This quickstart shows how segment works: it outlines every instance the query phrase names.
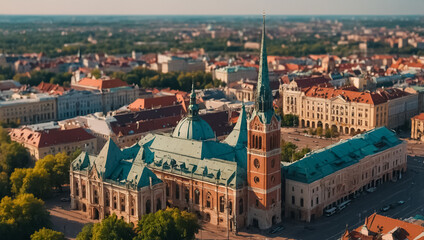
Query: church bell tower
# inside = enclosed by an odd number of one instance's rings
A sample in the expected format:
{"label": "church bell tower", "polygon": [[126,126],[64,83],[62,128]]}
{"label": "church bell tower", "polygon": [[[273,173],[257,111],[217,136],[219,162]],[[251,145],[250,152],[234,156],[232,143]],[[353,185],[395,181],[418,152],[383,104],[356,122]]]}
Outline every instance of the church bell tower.
{"label": "church bell tower", "polygon": [[273,97],[269,82],[268,67],[266,48],[265,16],[263,16],[263,24],[259,71],[254,110],[248,123],[248,144],[247,149],[248,159],[247,174],[248,182],[248,224],[261,229],[266,229],[281,221],[281,170],[280,161],[281,157],[280,140],[280,131],[281,121],[280,117],[276,115],[273,106]]}

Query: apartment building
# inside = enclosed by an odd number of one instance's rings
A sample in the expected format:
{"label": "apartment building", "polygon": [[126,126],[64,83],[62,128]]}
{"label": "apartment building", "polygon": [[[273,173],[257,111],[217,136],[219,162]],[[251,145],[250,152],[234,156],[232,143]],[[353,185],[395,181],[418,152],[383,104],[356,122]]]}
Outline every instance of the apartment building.
{"label": "apartment building", "polygon": [[300,127],[316,128],[320,127],[327,129],[331,128],[343,134],[352,134],[369,130],[381,126],[386,126],[390,128],[395,128],[404,125],[406,121],[416,114],[418,110],[418,96],[414,94],[410,94],[398,89],[384,89],[373,92],[360,92],[355,89],[349,88],[336,89],[332,88],[315,86],[304,88],[299,88],[294,81],[282,88],[282,106],[284,114],[293,114],[299,116]]}
{"label": "apartment building", "polygon": [[97,152],[97,141],[95,137],[82,128],[66,129],[62,129],[58,128],[37,130],[27,127],[12,129],[10,133],[11,140],[20,143],[27,148],[31,156],[36,160],[41,159],[50,154],[54,155],[61,152],[65,152],[69,154],[79,149],[93,154]]}
{"label": "apartment building", "polygon": [[395,133],[384,127],[380,127],[316,151],[309,153],[303,158],[287,166],[283,167],[285,187],[285,213],[286,217],[308,222],[321,216],[325,211],[336,207],[341,203],[352,198],[357,194],[363,191],[394,179],[400,178],[407,168],[407,143],[397,138]]}
{"label": "apartment building", "polygon": [[229,66],[227,67],[219,68],[214,70],[213,73],[213,78],[216,79],[220,80],[228,85],[228,84],[239,81],[242,79],[249,80],[256,80],[258,77],[258,72],[256,68],[252,67],[233,66]]}
{"label": "apartment building", "polygon": [[424,113],[419,113],[421,114],[417,115],[412,118],[411,119],[411,139],[420,140],[418,141],[423,141],[424,139],[423,132],[424,134]]}
{"label": "apartment building", "polygon": [[57,119],[56,110],[56,99],[53,97],[46,94],[37,94],[31,93],[26,95],[18,94],[13,94],[11,99],[2,100],[0,97],[0,122],[10,123],[25,124],[32,124],[53,121]]}

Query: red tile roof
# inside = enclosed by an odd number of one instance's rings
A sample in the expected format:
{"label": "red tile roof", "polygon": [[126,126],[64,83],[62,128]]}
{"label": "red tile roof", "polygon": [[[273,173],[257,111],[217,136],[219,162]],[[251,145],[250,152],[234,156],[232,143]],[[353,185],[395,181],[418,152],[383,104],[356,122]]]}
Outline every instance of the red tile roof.
{"label": "red tile roof", "polygon": [[148,109],[158,107],[170,106],[175,104],[177,103],[177,99],[175,95],[172,95],[168,96],[161,96],[150,98],[139,98],[129,105],[129,109],[132,111],[139,111],[144,109]]}
{"label": "red tile roof", "polygon": [[42,148],[62,144],[71,143],[89,140],[95,138],[95,137],[82,128],[76,128],[64,130],[58,129],[53,129],[41,131],[34,131],[28,128],[20,128],[18,129],[13,129],[10,133],[11,139],[20,143],[31,145],[38,148]]}
{"label": "red tile roof", "polygon": [[[367,235],[377,236],[375,235],[380,232],[382,235],[389,234],[393,234],[394,238],[400,240],[412,239],[419,240],[424,240],[424,227],[417,224],[414,224],[384,216],[374,213],[366,219],[365,224],[369,232],[372,233]],[[378,239],[376,238],[364,238],[365,234],[361,234],[362,225],[353,231],[357,233],[350,235],[351,238],[347,238],[346,232],[342,238],[343,239],[355,240],[358,239]],[[357,236],[354,238],[351,236]]]}
{"label": "red tile roof", "polygon": [[302,78],[294,79],[294,80],[299,88],[303,89],[324,84],[328,84],[330,80],[329,78],[323,77],[305,77],[307,78]]}
{"label": "red tile roof", "polygon": [[109,79],[111,80],[100,79],[84,78],[78,82],[78,85],[82,86],[93,87],[99,90],[106,89],[121,87],[129,86],[127,83],[119,79]]}
{"label": "red tile roof", "polygon": [[310,88],[305,91],[305,95],[309,97],[314,97],[330,99],[335,97],[340,96],[345,100],[349,102],[353,102],[370,104],[377,105],[383,103],[387,101],[383,96],[377,93],[363,92],[352,91],[340,89],[316,87],[315,86]]}
{"label": "red tile roof", "polygon": [[64,87],[57,84],[54,84],[42,82],[35,88],[42,92],[47,93],[57,94],[62,95],[64,92],[69,90],[69,88]]}
{"label": "red tile roof", "polygon": [[413,117],[413,119],[422,120],[424,120],[424,113],[420,113],[420,114]]}

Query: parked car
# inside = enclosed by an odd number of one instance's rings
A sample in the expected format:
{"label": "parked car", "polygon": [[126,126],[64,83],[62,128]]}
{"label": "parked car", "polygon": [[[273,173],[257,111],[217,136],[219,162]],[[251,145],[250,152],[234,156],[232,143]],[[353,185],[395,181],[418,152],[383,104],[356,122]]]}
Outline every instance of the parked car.
{"label": "parked car", "polygon": [[386,212],[390,209],[390,205],[385,205],[387,206],[383,206],[380,210],[382,212]]}
{"label": "parked car", "polygon": [[70,198],[64,197],[59,200],[62,202],[70,202]]}
{"label": "parked car", "polygon": [[276,233],[285,229],[283,226],[277,226],[273,228],[272,228],[269,233],[272,234]]}
{"label": "parked car", "polygon": [[376,191],[376,187],[373,187],[366,190],[366,191],[370,193],[375,192]]}
{"label": "parked car", "polygon": [[397,202],[398,205],[402,205],[406,202],[402,200],[401,200]]}
{"label": "parked car", "polygon": [[328,217],[334,215],[336,213],[337,209],[338,208],[335,207],[325,210],[325,215]]}

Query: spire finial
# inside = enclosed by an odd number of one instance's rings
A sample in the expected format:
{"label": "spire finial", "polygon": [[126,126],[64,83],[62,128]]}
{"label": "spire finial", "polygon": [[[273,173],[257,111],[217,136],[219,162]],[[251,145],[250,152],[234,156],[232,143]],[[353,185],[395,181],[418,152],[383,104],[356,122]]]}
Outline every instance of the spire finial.
{"label": "spire finial", "polygon": [[265,18],[265,13],[263,13],[263,24],[261,40],[260,55],[259,69],[258,78],[255,106],[255,110],[257,110],[260,112],[265,112],[273,110],[272,105],[272,94],[269,83],[268,66],[267,56],[266,49],[266,41]]}
{"label": "spire finial", "polygon": [[197,116],[198,114],[198,110],[199,108],[196,101],[196,96],[194,84],[194,78],[192,78],[192,90],[190,96],[189,114],[189,115],[193,116]]}

